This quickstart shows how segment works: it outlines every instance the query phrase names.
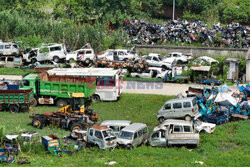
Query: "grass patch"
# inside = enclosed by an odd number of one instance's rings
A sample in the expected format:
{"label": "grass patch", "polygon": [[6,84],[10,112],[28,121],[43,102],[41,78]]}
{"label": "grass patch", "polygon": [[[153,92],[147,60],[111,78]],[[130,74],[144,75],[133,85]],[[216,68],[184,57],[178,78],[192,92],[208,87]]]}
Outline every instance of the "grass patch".
{"label": "grass patch", "polygon": [[32,69],[28,69],[16,68],[0,68],[0,74],[3,75],[25,75],[29,73],[36,72]]}
{"label": "grass patch", "polygon": [[[200,134],[201,142],[200,146],[192,151],[183,147],[161,148],[155,148],[143,145],[131,151],[121,149],[117,149],[111,152],[109,151],[100,150],[97,148],[88,148],[72,155],[63,154],[63,157],[56,157],[50,154],[48,154],[42,149],[41,144],[33,145],[29,148],[23,149],[22,153],[18,156],[23,156],[30,157],[31,165],[34,166],[65,166],[69,167],[80,166],[106,166],[104,162],[116,161],[118,164],[114,166],[181,166],[200,166],[199,164],[195,164],[195,161],[203,161],[205,166],[249,166],[250,144],[250,131],[249,133],[250,120],[245,121],[232,122],[216,127],[214,134]],[[104,102],[92,103],[92,108],[99,113],[99,122],[110,119],[127,119],[136,122],[141,122],[146,123],[151,131],[153,127],[157,125],[156,114],[157,112],[166,100],[173,98],[172,96],[152,95],[128,94],[124,94],[118,102]],[[5,126],[5,133],[8,134],[12,133],[21,129],[26,130],[37,131],[42,135],[54,134],[61,138],[65,135],[69,134],[69,131],[63,129],[46,127],[42,130],[34,128],[30,125],[31,121],[28,117],[31,113],[40,113],[56,111],[59,108],[52,106],[40,106],[31,109],[30,113],[9,114],[9,112],[0,112],[0,118],[1,126]],[[12,166],[17,166],[17,164],[13,164]]]}

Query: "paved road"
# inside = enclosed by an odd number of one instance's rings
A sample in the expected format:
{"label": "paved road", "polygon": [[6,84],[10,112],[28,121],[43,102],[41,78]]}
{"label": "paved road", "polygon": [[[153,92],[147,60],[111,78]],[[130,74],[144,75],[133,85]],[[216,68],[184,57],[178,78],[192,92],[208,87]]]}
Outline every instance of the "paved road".
{"label": "paved road", "polygon": [[[181,94],[186,95],[185,91],[186,92],[190,86],[198,88],[204,88],[205,86],[206,85],[196,84],[186,84],[168,83],[152,83],[144,82],[128,81],[124,81],[123,86],[123,92],[126,93],[131,93],[150,94],[169,95],[178,95],[179,93],[183,93]],[[237,86],[236,85],[234,86],[230,86],[228,87],[234,91],[237,90]]]}
{"label": "paved road", "polygon": [[[196,84],[187,84],[167,83],[157,83],[149,82],[129,81],[123,81],[123,92],[126,93],[131,93],[146,94],[150,94],[169,95],[177,95],[180,93],[184,95],[186,95],[185,91],[187,91],[190,86],[198,88],[202,88],[206,87],[204,85]],[[22,76],[14,75],[0,75],[0,79],[1,81],[4,77],[7,80],[21,80],[22,78]],[[237,86],[236,85],[234,86],[229,86],[233,91],[237,90]]]}

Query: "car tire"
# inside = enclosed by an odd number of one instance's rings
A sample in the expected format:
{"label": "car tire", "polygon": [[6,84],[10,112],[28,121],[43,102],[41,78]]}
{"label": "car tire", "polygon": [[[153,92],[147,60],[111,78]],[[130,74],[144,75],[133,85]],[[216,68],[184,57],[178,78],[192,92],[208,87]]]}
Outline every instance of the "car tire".
{"label": "car tire", "polygon": [[9,108],[9,112],[11,113],[15,113],[19,112],[19,107],[15,105],[10,105]]}
{"label": "car tire", "polygon": [[56,103],[56,106],[61,107],[63,107],[67,105],[68,103],[66,99],[58,99]]}
{"label": "car tire", "polygon": [[180,59],[179,61],[178,59],[177,64],[183,64],[183,63]]}
{"label": "car tire", "polygon": [[33,64],[37,62],[37,59],[36,58],[32,58],[31,61],[32,65]]}
{"label": "car tire", "polygon": [[54,62],[59,63],[60,60],[58,56],[54,56],[53,59]]}
{"label": "car tire", "polygon": [[167,69],[167,66],[166,65],[162,65],[163,70],[164,69]]}
{"label": "car tire", "polygon": [[133,146],[129,144],[125,146],[125,149],[129,150],[133,150]]}
{"label": "car tire", "polygon": [[94,94],[92,98],[91,98],[93,102],[100,102],[100,96],[95,94],[95,96]]}
{"label": "car tire", "polygon": [[43,118],[35,118],[32,122],[33,127],[40,128],[38,129],[43,129],[45,125],[45,119]]}
{"label": "car tire", "polygon": [[70,127],[71,132],[72,131],[77,130],[82,130],[83,128],[83,126],[79,123],[73,123]]}
{"label": "car tire", "polygon": [[192,116],[186,115],[185,118],[186,121],[191,121],[192,118],[190,117]]}
{"label": "car tire", "polygon": [[29,104],[33,107],[36,107],[38,103],[36,98],[33,98],[32,102]]}
{"label": "car tire", "polygon": [[165,120],[164,117],[161,117],[157,120],[161,123]]}

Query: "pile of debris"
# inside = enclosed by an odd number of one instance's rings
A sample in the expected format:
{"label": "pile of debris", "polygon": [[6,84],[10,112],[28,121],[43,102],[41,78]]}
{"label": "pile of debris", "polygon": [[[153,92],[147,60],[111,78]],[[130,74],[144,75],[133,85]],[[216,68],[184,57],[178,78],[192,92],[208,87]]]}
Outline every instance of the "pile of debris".
{"label": "pile of debris", "polygon": [[163,23],[163,24],[152,23],[144,20],[139,20],[134,19],[130,20],[124,20],[124,28],[128,33],[130,37],[130,42],[138,44],[155,44],[159,42],[163,44],[169,42],[176,43],[177,41],[190,44],[191,43],[200,43],[204,45],[216,47],[224,47],[245,48],[249,48],[249,39],[247,34],[249,30],[244,27],[238,23],[234,23],[230,24],[225,27],[221,26],[220,23],[213,25],[213,29],[208,29],[207,24],[203,24],[200,20],[196,20],[192,22],[185,21],[180,19]]}

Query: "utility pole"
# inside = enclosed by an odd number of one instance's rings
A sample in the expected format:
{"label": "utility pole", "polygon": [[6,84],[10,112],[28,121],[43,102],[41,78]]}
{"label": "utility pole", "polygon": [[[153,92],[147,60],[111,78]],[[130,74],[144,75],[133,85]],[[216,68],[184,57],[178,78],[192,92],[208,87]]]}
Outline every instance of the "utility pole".
{"label": "utility pole", "polygon": [[175,0],[173,0],[173,10],[172,19],[174,22],[175,9]]}

